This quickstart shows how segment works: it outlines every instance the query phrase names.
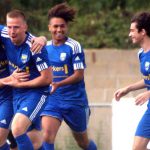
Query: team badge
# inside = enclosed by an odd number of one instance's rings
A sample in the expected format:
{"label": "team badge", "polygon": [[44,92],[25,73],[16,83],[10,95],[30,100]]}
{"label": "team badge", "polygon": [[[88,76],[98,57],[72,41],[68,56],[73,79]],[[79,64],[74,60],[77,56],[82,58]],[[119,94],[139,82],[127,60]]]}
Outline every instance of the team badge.
{"label": "team badge", "polygon": [[145,69],[146,71],[149,70],[150,62],[145,62]]}
{"label": "team badge", "polygon": [[63,61],[66,59],[66,53],[61,53],[60,56],[60,60]]}
{"label": "team badge", "polygon": [[22,54],[21,59],[23,63],[26,63],[27,61],[27,57],[29,57],[25,54]]}

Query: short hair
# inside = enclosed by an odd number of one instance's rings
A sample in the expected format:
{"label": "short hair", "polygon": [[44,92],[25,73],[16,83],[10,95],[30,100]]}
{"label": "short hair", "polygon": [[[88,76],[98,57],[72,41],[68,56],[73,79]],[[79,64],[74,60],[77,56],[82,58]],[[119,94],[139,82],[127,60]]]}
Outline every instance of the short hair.
{"label": "short hair", "polygon": [[15,9],[7,13],[7,16],[11,18],[22,18],[26,23],[27,21],[25,14],[20,10]]}
{"label": "short hair", "polygon": [[75,16],[76,12],[76,10],[75,9],[70,7],[65,3],[60,3],[62,4],[58,4],[51,8],[48,13],[48,20],[50,20],[52,18],[57,17],[55,18],[60,18],[64,19],[67,23],[70,22],[74,21]]}
{"label": "short hair", "polygon": [[140,13],[136,15],[131,19],[131,23],[135,22],[136,23],[136,27],[138,30],[139,33],[142,29],[145,29],[146,32],[149,37],[150,37],[150,13],[148,12],[143,12],[141,13]]}

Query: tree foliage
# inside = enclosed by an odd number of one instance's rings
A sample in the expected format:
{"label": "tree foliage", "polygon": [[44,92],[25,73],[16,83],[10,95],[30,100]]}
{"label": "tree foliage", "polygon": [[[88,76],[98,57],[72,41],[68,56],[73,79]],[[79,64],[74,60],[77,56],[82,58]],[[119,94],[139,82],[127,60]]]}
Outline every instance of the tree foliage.
{"label": "tree foliage", "polygon": [[62,0],[5,0],[0,0],[0,14],[1,12],[0,20],[2,24],[5,24],[5,16],[8,11],[12,9],[20,9],[24,11],[28,17],[29,31],[37,35],[46,35],[50,40],[50,35],[48,31],[47,24],[48,26],[47,14],[48,10],[53,6],[59,3],[66,2],[71,6],[77,9],[78,12],[76,18],[75,22],[70,24],[70,36],[82,43],[85,48],[100,48],[107,47],[114,48],[112,47],[121,48],[130,48],[131,46],[129,41],[128,36],[129,29],[131,16],[140,11],[150,11],[150,1],[144,0],[129,0],[66,0],[68,1]]}

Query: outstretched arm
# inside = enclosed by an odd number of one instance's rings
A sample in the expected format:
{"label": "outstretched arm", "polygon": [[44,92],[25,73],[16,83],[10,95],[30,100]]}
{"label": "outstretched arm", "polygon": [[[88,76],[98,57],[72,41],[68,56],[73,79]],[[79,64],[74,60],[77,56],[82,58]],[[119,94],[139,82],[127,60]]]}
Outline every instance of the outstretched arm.
{"label": "outstretched arm", "polygon": [[145,84],[143,79],[133,84],[127,86],[123,88],[117,90],[114,94],[115,99],[118,101],[119,101],[121,97],[125,96],[127,94],[132,91],[138,90],[144,88],[145,88]]}

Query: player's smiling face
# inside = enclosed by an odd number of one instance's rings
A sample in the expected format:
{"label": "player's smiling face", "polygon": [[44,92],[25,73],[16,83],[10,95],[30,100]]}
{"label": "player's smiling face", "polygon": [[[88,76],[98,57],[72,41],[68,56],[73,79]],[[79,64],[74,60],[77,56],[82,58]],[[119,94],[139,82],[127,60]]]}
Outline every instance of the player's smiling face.
{"label": "player's smiling face", "polygon": [[135,22],[131,23],[130,28],[129,36],[131,39],[133,44],[141,44],[143,40],[145,34],[145,30],[143,29],[140,31],[139,32],[137,28],[137,24],[138,23]]}
{"label": "player's smiling face", "polygon": [[64,43],[65,41],[68,29],[68,26],[65,20],[61,18],[57,18],[55,17],[50,19],[48,27],[50,32],[51,32],[52,39],[54,42],[55,43],[59,45],[60,44]]}
{"label": "player's smiling face", "polygon": [[11,18],[7,17],[7,23],[8,31],[8,35],[9,35],[11,40],[14,44],[19,45],[23,43],[25,39],[26,35],[25,33],[27,30],[27,26],[25,22],[22,18],[18,17],[19,18]]}

